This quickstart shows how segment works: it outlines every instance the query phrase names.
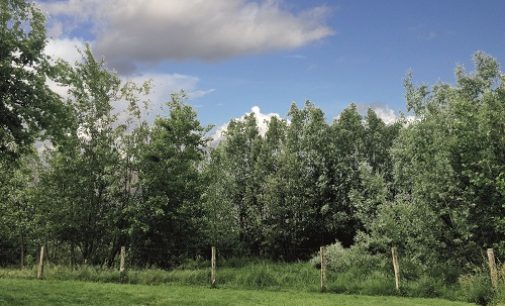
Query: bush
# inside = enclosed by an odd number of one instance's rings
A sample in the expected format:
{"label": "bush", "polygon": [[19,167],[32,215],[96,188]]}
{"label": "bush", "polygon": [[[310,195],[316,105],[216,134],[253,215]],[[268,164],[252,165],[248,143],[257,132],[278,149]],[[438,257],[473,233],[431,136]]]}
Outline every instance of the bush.
{"label": "bush", "polygon": [[483,273],[475,273],[461,276],[458,281],[460,288],[461,294],[466,301],[474,303],[481,305],[488,305],[493,299],[494,293],[490,283],[489,277]]}
{"label": "bush", "polygon": [[[386,260],[384,257],[377,255],[373,255],[369,253],[361,245],[355,245],[350,248],[345,248],[338,242],[336,242],[326,247],[326,258],[327,270],[333,272],[347,272],[352,271],[359,279],[364,278],[370,273],[374,271],[380,270],[384,272],[388,270],[386,266],[387,265]],[[310,261],[311,265],[320,269],[320,253],[318,252]]]}

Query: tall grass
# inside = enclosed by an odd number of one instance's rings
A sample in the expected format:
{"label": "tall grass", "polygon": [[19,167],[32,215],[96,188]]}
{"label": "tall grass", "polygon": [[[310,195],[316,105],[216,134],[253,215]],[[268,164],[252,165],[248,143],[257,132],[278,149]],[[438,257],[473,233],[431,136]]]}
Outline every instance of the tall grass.
{"label": "tall grass", "polygon": [[[226,288],[237,288],[277,290],[292,289],[308,291],[316,291],[319,287],[319,271],[306,263],[275,263],[268,261],[261,261],[257,260],[251,263],[246,263],[242,260],[234,259],[236,263],[241,262],[239,267],[225,266],[218,267],[217,274],[218,286]],[[188,268],[188,264],[169,271],[154,268],[146,269],[129,269],[123,278],[117,269],[110,269],[83,265],[73,268],[67,266],[53,265],[49,264],[45,266],[44,278],[52,280],[76,280],[98,282],[110,282],[153,285],[162,284],[172,284],[202,286],[208,286],[210,278],[210,268],[204,267],[198,267]],[[0,278],[13,278],[34,279],[36,275],[36,267],[22,270],[15,268],[0,269]]]}

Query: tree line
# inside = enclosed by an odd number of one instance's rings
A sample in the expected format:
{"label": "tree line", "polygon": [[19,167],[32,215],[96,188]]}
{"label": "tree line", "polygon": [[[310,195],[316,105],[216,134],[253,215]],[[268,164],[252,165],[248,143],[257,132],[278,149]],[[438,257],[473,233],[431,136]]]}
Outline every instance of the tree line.
{"label": "tree line", "polygon": [[[288,261],[309,258],[320,246],[339,241],[345,246],[360,245],[372,254],[386,253],[393,245],[426,268],[451,265],[460,267],[481,262],[483,247],[494,247],[499,257],[505,255],[505,78],[495,59],[481,52],[475,54],[475,71],[468,73],[458,66],[455,84],[414,85],[410,74],[404,84],[408,111],[415,115],[413,120],[400,119],[388,125],[370,108],[364,117],[353,103],[331,122],[327,122],[324,112],[309,100],[300,107],[292,103],[286,119],[272,117],[264,134],[260,133],[254,113],[229,123],[221,141],[214,148],[209,137],[212,127],[202,125],[183,92],[168,96],[168,111],[150,124],[145,120],[143,105],[151,86],[123,81],[101,61],[96,59],[89,47],[82,51],[82,61],[71,65],[60,60],[53,60],[43,53],[46,40],[43,14],[33,5],[20,0],[1,0],[0,67],[0,264],[14,264],[41,244],[53,246],[52,258],[73,262],[112,266],[122,246],[127,246],[132,263],[139,266],[171,267],[190,257],[207,256],[211,245],[227,251],[230,256],[254,256]],[[47,86],[48,79],[66,88],[68,97],[59,96]],[[34,141],[46,143],[47,150],[38,150]]]}

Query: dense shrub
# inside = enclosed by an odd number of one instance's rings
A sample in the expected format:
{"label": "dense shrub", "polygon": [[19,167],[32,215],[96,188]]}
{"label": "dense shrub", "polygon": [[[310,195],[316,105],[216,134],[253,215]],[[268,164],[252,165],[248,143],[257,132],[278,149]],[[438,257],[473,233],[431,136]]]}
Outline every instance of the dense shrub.
{"label": "dense shrub", "polygon": [[486,305],[490,303],[493,298],[493,291],[488,276],[481,273],[472,274],[464,275],[459,278],[460,291],[465,300],[471,302],[481,305]]}
{"label": "dense shrub", "polygon": [[[378,255],[373,255],[366,251],[366,249],[361,245],[357,244],[349,248],[345,248],[338,242],[336,242],[326,247],[326,251],[325,256],[326,260],[327,270],[334,272],[354,272],[355,274],[365,276],[369,273],[376,270],[386,270],[387,263],[385,257]],[[319,268],[320,262],[320,255],[319,252],[311,258],[310,262],[312,266]]]}

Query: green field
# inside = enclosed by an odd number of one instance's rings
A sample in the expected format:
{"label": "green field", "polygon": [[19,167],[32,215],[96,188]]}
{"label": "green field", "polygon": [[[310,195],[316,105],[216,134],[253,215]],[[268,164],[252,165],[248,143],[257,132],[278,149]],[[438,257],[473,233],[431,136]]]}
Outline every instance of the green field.
{"label": "green field", "polygon": [[441,305],[472,305],[461,302],[455,302],[438,299],[427,299],[392,297],[378,297],[346,295],[327,293],[315,293],[288,291],[267,291],[224,289],[211,289],[203,287],[162,285],[157,286],[108,284],[76,281],[45,281],[14,279],[0,279],[0,305],[359,305]]}

